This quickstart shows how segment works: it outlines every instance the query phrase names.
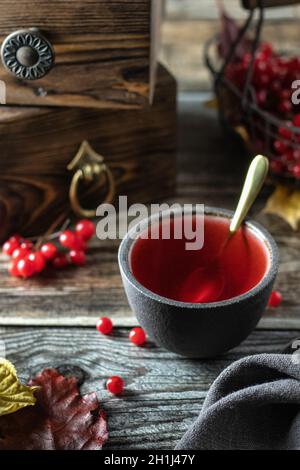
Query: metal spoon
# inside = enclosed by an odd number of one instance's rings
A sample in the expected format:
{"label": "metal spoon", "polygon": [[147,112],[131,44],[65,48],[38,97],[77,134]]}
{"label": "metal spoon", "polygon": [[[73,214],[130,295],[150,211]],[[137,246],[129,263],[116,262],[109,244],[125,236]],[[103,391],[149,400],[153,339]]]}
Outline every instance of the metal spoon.
{"label": "metal spoon", "polygon": [[225,283],[224,275],[222,273],[219,260],[228,242],[240,228],[245,218],[258,195],[263,185],[269,170],[269,162],[267,158],[261,155],[257,155],[253,160],[249,168],[236,211],[230,225],[228,236],[223,243],[214,259],[205,267],[201,267],[192,272],[185,280],[180,289],[180,297],[182,301],[187,301],[195,303],[213,302],[219,299],[224,289]]}

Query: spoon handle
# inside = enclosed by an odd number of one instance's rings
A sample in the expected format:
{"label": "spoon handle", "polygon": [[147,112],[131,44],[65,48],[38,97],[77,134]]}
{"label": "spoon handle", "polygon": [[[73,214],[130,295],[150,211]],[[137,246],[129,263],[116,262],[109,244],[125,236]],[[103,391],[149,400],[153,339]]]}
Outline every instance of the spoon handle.
{"label": "spoon handle", "polygon": [[248,171],[244,185],[239,202],[230,226],[230,233],[233,234],[237,232],[244,220],[249,210],[256,199],[263,185],[269,170],[269,162],[267,158],[261,155],[257,155],[254,159],[251,164]]}

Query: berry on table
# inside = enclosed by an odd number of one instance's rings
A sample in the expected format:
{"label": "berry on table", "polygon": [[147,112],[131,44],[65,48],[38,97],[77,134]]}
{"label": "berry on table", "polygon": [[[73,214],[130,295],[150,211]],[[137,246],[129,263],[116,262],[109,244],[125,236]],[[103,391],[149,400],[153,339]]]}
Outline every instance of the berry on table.
{"label": "berry on table", "polygon": [[21,243],[20,247],[25,250],[31,251],[33,248],[33,243],[29,240],[25,240]]}
{"label": "berry on table", "polygon": [[12,260],[9,266],[8,271],[10,274],[11,275],[15,277],[20,277],[20,273],[18,268],[18,264],[19,260]]}
{"label": "berry on table", "polygon": [[74,248],[75,240],[75,236],[73,232],[69,230],[64,230],[59,237],[59,241],[62,246],[69,249],[73,249]]}
{"label": "berry on table", "polygon": [[146,335],[144,330],[140,327],[135,327],[137,328],[134,328],[130,331],[129,338],[132,343],[138,346],[141,346],[145,344],[146,340]]}
{"label": "berry on table", "polygon": [[282,295],[277,291],[273,291],[271,294],[269,301],[269,307],[271,307],[275,308],[279,307],[282,301]]}
{"label": "berry on table", "polygon": [[113,328],[113,324],[110,318],[106,317],[100,317],[97,322],[96,325],[96,329],[101,333],[105,335],[109,335],[111,332]]}
{"label": "berry on table", "polygon": [[44,256],[41,251],[38,251],[36,252],[31,253],[28,255],[28,259],[33,262],[35,271],[37,273],[39,273],[43,271],[46,265],[46,261]]}
{"label": "berry on table", "polygon": [[93,222],[87,219],[83,219],[78,222],[75,227],[76,234],[81,237],[84,241],[86,241],[90,240],[93,236],[95,232],[95,228]]}
{"label": "berry on table", "polygon": [[86,248],[85,241],[79,236],[73,232],[69,230],[64,230],[66,231],[62,232],[59,238],[60,244],[64,247],[71,250],[85,250]]}
{"label": "berry on table", "polygon": [[42,255],[48,260],[52,260],[56,255],[57,253],[57,249],[55,245],[53,243],[49,242],[44,244],[43,244],[40,251],[41,251]]}
{"label": "berry on table", "polygon": [[35,266],[33,262],[27,257],[19,259],[17,265],[17,269],[21,277],[26,278],[32,277],[35,272]]}
{"label": "berry on table", "polygon": [[86,255],[84,251],[82,250],[71,250],[69,255],[71,260],[72,264],[79,266],[81,266],[85,265],[86,261]]}
{"label": "berry on table", "polygon": [[124,381],[121,377],[117,376],[113,376],[109,378],[106,383],[106,387],[109,392],[115,395],[121,395],[124,389]]}
{"label": "berry on table", "polygon": [[67,255],[64,253],[59,253],[55,255],[55,256],[52,260],[52,266],[56,269],[62,269],[69,265],[69,261]]}
{"label": "berry on table", "polygon": [[14,236],[9,238],[9,240],[5,242],[2,249],[4,254],[8,255],[6,256],[11,256],[16,249],[19,248],[20,244],[20,237],[16,236]]}
{"label": "berry on table", "polygon": [[26,256],[30,254],[30,250],[26,248],[22,248],[20,247],[15,249],[12,255],[12,259],[19,260],[26,257]]}

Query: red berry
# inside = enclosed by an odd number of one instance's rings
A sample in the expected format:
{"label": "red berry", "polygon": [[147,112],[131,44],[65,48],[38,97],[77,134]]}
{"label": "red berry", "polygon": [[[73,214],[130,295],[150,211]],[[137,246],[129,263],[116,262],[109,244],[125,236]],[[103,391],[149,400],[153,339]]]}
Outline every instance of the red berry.
{"label": "red berry", "polygon": [[263,54],[266,59],[270,58],[272,56],[273,52],[273,48],[272,44],[268,43],[269,42],[265,42],[261,44],[260,49],[260,53]]}
{"label": "red berry", "polygon": [[59,238],[59,240],[62,246],[69,249],[73,249],[74,247],[75,239],[75,235],[72,231],[68,230],[64,230],[66,231],[62,232]]}
{"label": "red berry", "polygon": [[286,152],[287,148],[286,144],[279,140],[275,140],[274,143],[274,148],[276,151],[278,153],[282,155],[283,154]]}
{"label": "red berry", "polygon": [[103,317],[99,318],[96,324],[96,329],[101,333],[105,335],[106,335],[110,334],[113,328],[113,324],[110,318],[106,317]]}
{"label": "red berry", "polygon": [[49,242],[43,245],[42,244],[41,250],[40,250],[42,254],[47,260],[51,260],[55,257],[57,253],[57,249],[55,245],[52,243]]}
{"label": "red berry", "polygon": [[299,114],[295,115],[295,116],[293,120],[293,124],[296,126],[294,127],[300,127],[300,114]]}
{"label": "red berry", "polygon": [[296,149],[294,149],[293,152],[293,159],[296,161],[300,161],[300,150]]}
{"label": "red berry", "polygon": [[19,248],[19,243],[17,240],[13,240],[9,239],[9,240],[5,242],[2,249],[3,253],[7,255],[7,256],[11,256],[16,249]]}
{"label": "red berry", "polygon": [[115,395],[119,395],[123,392],[124,388],[124,381],[121,377],[117,376],[112,376],[107,380],[106,385],[108,391]]}
{"label": "red berry", "polygon": [[20,259],[25,257],[30,254],[30,250],[26,249],[28,248],[22,248],[20,247],[15,250],[14,251],[12,255],[12,259],[20,260]]}
{"label": "red berry", "polygon": [[291,101],[291,90],[289,89],[283,89],[280,94],[280,97],[282,101],[287,100]]}
{"label": "red berry", "polygon": [[17,234],[12,235],[9,239],[9,241],[18,242],[20,244],[22,240],[22,239],[21,235]]}
{"label": "red berry", "polygon": [[42,272],[45,267],[46,263],[46,261],[44,255],[39,251],[32,253],[29,254],[28,259],[33,262],[36,274]]}
{"label": "red berry", "polygon": [[272,82],[270,87],[273,93],[277,94],[281,91],[282,87],[281,82],[278,80],[276,80]]}
{"label": "red berry", "polygon": [[286,99],[280,102],[279,109],[282,114],[287,114],[291,113],[292,109],[292,102]]}
{"label": "red berry", "polygon": [[19,260],[12,260],[8,269],[9,272],[12,276],[16,277],[20,277],[20,273],[18,268],[18,264]]}
{"label": "red berry", "polygon": [[298,164],[294,166],[292,171],[295,178],[300,179],[300,164]]}
{"label": "red berry", "polygon": [[269,301],[269,307],[271,307],[275,308],[279,306],[281,304],[282,300],[282,295],[277,291],[273,291],[271,294]]}
{"label": "red berry", "polygon": [[19,273],[21,277],[26,278],[28,278],[32,276],[35,272],[35,267],[33,262],[27,257],[26,257],[18,260],[17,267]]}
{"label": "red berry", "polygon": [[129,338],[132,343],[138,346],[141,346],[145,344],[146,340],[146,336],[145,332],[142,328],[138,327],[136,328],[134,328],[130,331]]}
{"label": "red berry", "polygon": [[55,269],[62,269],[69,265],[69,261],[67,255],[63,253],[58,253],[52,260],[52,264]]}
{"label": "red berry", "polygon": [[272,171],[277,174],[281,174],[283,172],[284,168],[284,166],[282,162],[277,160],[272,160],[270,166]]}
{"label": "red berry", "polygon": [[81,266],[85,265],[86,261],[86,256],[84,251],[82,250],[72,250],[69,255],[71,261],[74,265]]}
{"label": "red berry", "polygon": [[266,103],[268,95],[268,93],[266,89],[261,89],[257,92],[256,96],[257,104],[260,106],[264,106]]}
{"label": "red berry", "polygon": [[24,240],[21,244],[20,247],[23,249],[27,249],[25,250],[31,251],[33,247],[33,243],[32,242],[28,240]]}
{"label": "red berry", "polygon": [[282,156],[282,161],[285,163],[289,163],[294,161],[294,155],[292,150],[287,150]]}
{"label": "red berry", "polygon": [[76,234],[82,238],[82,239],[86,241],[90,240],[93,236],[95,232],[95,228],[93,222],[87,219],[83,219],[76,224],[75,228]]}
{"label": "red berry", "polygon": [[287,123],[287,127],[280,127],[278,130],[279,135],[284,138],[284,139],[289,140],[292,138],[292,130],[288,128],[290,124]]}

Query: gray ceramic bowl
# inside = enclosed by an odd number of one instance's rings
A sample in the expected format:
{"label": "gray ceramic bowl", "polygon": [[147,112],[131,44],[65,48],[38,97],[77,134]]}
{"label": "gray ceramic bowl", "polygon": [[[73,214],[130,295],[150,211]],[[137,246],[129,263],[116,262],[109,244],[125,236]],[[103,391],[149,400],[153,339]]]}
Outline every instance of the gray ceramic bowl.
{"label": "gray ceramic bowl", "polygon": [[[169,299],[153,293],[138,282],[132,273],[130,267],[130,251],[139,233],[163,218],[171,214],[167,211],[145,219],[130,230],[121,243],[119,251],[119,265],[124,286],[130,306],[135,313],[140,324],[157,344],[171,351],[188,357],[199,358],[204,358],[216,356],[240,344],[254,329],[261,317],[267,305],[278,270],[278,250],[275,242],[269,233],[261,226],[255,222],[247,220],[246,225],[265,246],[270,258],[269,269],[260,282],[248,292],[228,300],[211,303],[187,303]],[[222,209],[205,207],[205,215],[224,217],[228,219],[232,219],[233,213]]]}

